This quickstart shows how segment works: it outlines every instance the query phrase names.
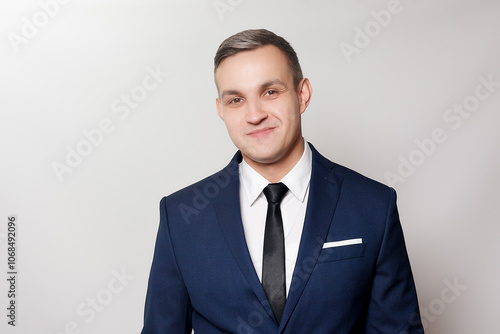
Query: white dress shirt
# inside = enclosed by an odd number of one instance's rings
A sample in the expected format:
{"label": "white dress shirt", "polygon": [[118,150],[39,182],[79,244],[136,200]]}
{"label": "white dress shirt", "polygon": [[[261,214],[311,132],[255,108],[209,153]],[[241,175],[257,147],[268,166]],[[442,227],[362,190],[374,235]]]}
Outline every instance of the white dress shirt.
{"label": "white dress shirt", "polygon": [[[288,294],[296,261],[303,228],[307,205],[312,166],[312,153],[307,143],[304,139],[304,151],[301,158],[288,174],[279,181],[285,184],[289,190],[283,199],[280,206],[282,215],[285,243],[286,294]],[[262,283],[263,248],[266,217],[268,204],[263,189],[270,183],[243,160],[239,165],[239,176],[240,184],[239,188],[241,215],[247,245],[256,273]]]}

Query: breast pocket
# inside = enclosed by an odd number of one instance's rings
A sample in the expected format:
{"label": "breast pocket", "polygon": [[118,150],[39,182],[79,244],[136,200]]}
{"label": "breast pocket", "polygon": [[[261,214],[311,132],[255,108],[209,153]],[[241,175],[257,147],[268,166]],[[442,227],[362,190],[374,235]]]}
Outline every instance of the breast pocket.
{"label": "breast pocket", "polygon": [[350,245],[341,246],[337,247],[323,248],[318,259],[318,263],[330,262],[334,261],[338,261],[355,258],[362,257],[365,255],[366,243]]}

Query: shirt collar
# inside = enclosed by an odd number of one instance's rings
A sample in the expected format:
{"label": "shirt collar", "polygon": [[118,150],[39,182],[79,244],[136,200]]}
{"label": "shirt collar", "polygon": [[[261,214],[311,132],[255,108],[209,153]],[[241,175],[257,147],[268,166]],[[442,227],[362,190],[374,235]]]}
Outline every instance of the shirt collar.
{"label": "shirt collar", "polygon": [[[312,154],[308,144],[304,139],[304,151],[302,157],[292,169],[280,181],[288,187],[290,191],[300,202],[304,202],[311,176],[312,164]],[[243,159],[239,166],[241,182],[250,206],[252,206],[263,190],[270,182],[256,171]]]}

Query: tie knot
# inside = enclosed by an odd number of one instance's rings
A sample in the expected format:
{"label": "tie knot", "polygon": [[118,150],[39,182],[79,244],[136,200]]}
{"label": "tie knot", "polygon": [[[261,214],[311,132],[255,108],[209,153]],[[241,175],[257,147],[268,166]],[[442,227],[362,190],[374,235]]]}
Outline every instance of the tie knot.
{"label": "tie knot", "polygon": [[285,195],[287,193],[288,189],[286,185],[280,182],[281,183],[271,183],[266,186],[263,191],[269,204],[270,203],[280,204],[280,203]]}

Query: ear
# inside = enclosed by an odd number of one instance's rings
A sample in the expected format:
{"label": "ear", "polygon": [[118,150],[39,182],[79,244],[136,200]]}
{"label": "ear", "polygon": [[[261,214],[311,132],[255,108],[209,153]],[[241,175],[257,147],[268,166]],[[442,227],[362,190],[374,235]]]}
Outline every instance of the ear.
{"label": "ear", "polygon": [[218,116],[224,121],[224,119],[222,109],[222,105],[220,100],[217,96],[216,101],[216,107]]}
{"label": "ear", "polygon": [[297,92],[299,100],[299,106],[300,114],[302,114],[306,109],[310,101],[312,94],[312,87],[309,80],[307,78],[303,78],[299,84],[298,87]]}

